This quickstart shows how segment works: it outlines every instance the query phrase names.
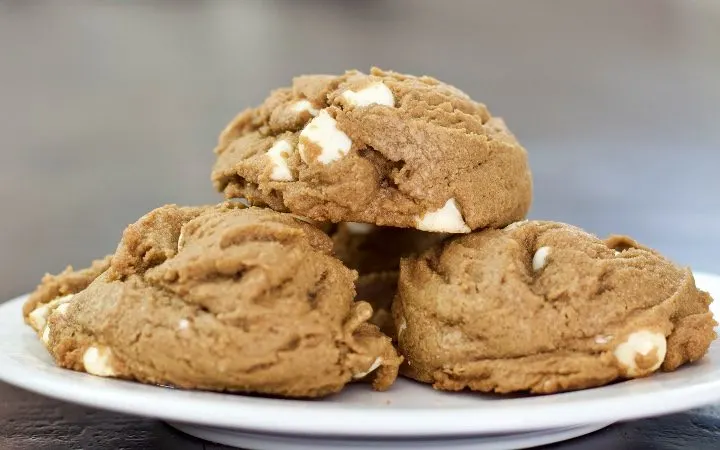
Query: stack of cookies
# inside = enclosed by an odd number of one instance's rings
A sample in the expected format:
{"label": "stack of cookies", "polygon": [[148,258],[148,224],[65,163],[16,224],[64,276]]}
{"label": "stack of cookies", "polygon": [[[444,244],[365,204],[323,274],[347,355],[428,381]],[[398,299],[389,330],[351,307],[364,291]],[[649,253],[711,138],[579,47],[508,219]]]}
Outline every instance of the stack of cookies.
{"label": "stack of cookies", "polygon": [[315,75],[295,78],[292,87],[275,90],[261,106],[241,112],[221,133],[211,180],[228,201],[219,205],[194,207],[164,206],[145,215],[125,230],[115,253],[85,269],[46,276],[24,306],[24,315],[59,366],[96,375],[185,388],[267,394],[288,397],[322,397],[336,392],[352,381],[368,381],[377,390],[389,389],[399,373],[442,390],[549,393],[585,388],[670,370],[702,358],[715,336],[710,296],[696,288],[692,273],[627,237],[613,236],[603,241],[573,226],[554,222],[524,220],[531,204],[532,183],[526,152],[500,119],[456,88],[429,77],[416,77],[373,69],[368,75],[353,70],[341,76]]}

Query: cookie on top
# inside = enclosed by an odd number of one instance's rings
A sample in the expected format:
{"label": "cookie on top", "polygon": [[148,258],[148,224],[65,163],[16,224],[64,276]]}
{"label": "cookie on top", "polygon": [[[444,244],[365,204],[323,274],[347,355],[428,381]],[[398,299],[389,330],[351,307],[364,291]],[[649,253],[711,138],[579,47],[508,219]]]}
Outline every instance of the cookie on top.
{"label": "cookie on top", "polygon": [[485,106],[474,101],[457,88],[432,78],[404,75],[375,68],[368,74],[352,70],[340,76],[312,75],[295,78],[291,87],[276,90],[259,107],[243,111],[223,130],[215,151],[217,158],[211,175],[216,188],[230,198],[244,197],[253,204],[300,215],[319,221],[364,223],[450,233],[466,233],[480,228],[501,227],[525,217],[531,203],[532,185],[526,152],[499,118],[492,117]]}

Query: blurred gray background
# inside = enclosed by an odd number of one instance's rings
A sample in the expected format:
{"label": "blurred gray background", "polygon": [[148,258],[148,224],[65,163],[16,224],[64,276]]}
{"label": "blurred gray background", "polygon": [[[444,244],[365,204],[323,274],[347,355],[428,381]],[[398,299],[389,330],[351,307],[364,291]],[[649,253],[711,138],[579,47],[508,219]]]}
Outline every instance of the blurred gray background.
{"label": "blurred gray background", "polygon": [[535,203],[530,217],[569,221],[600,235],[624,232],[698,270],[720,272],[720,21],[720,1],[444,1],[422,0],[390,1],[55,1],[0,1],[0,300],[31,290],[45,271],[57,272],[67,264],[80,266],[113,250],[124,227],[149,210],[165,203],[203,203],[221,200],[208,181],[216,135],[237,111],[260,102],[272,88],[288,84],[294,75],[319,72],[334,73],[350,68],[368,70],[371,65],[416,74],[428,74],[456,85],[504,118],[529,151],[535,179]]}

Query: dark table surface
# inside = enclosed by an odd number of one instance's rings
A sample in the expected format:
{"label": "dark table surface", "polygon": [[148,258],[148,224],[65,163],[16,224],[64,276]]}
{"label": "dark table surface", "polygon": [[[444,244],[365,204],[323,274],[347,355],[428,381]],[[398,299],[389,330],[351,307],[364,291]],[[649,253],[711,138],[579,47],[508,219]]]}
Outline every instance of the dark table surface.
{"label": "dark table surface", "polygon": [[[366,69],[372,65],[417,74],[429,74],[455,84],[502,116],[528,149],[534,171],[536,200],[530,217],[571,222],[600,235],[624,232],[697,270],[720,273],[720,37],[720,3],[716,1],[429,1],[168,1],[0,1],[0,227],[0,300],[32,290],[44,271],[56,272],[68,264],[80,266],[114,249],[123,228],[149,210],[165,203],[209,203],[219,200],[208,179],[214,141],[219,130],[240,108],[260,102],[271,88],[287,84],[294,74]],[[40,397],[0,383],[0,448],[164,448],[181,449],[218,448],[180,434],[157,421],[98,411]],[[621,424],[556,448],[609,449],[720,448],[720,405],[664,417]]]}

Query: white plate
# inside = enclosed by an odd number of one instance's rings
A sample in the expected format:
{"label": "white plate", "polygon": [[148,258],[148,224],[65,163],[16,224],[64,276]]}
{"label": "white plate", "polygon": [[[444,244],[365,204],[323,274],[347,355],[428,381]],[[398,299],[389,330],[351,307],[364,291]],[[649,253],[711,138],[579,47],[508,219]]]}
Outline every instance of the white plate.
{"label": "white plate", "polygon": [[361,438],[345,437],[303,436],[251,433],[193,425],[169,423],[174,427],[186,433],[203,439],[246,449],[277,450],[336,450],[342,448],[357,450],[500,450],[528,448],[563,441],[591,433],[607,426],[609,424],[570,427],[510,434],[497,434],[468,437],[447,436],[439,438],[407,438],[381,439],[370,437]]}
{"label": "white plate", "polygon": [[[388,393],[372,392],[367,385],[351,385],[340,394],[321,401],[286,400],[205,392],[193,392],[96,377],[57,368],[30,328],[22,323],[21,308],[25,296],[0,305],[0,380],[48,396],[93,407],[177,422],[175,426],[191,433],[228,443],[245,442],[264,436],[281,434],[291,439],[301,436],[325,439],[332,443],[332,438],[374,440],[373,449],[382,448],[381,443],[413,438],[441,438],[445,439],[476,438],[482,435],[533,432],[563,434],[564,439],[591,431],[611,422],[665,414],[720,401],[720,343],[716,341],[703,361],[673,372],[588,390],[553,395],[501,397],[466,393],[444,393],[402,378]],[[696,274],[697,285],[720,300],[720,276]],[[265,448],[303,448],[280,442]],[[550,441],[538,441],[536,433],[526,444],[536,445]],[[208,427],[229,429],[233,431],[214,430],[215,437],[208,436]],[[227,436],[233,433],[247,439],[242,442]],[[720,302],[712,308],[717,318]]]}

